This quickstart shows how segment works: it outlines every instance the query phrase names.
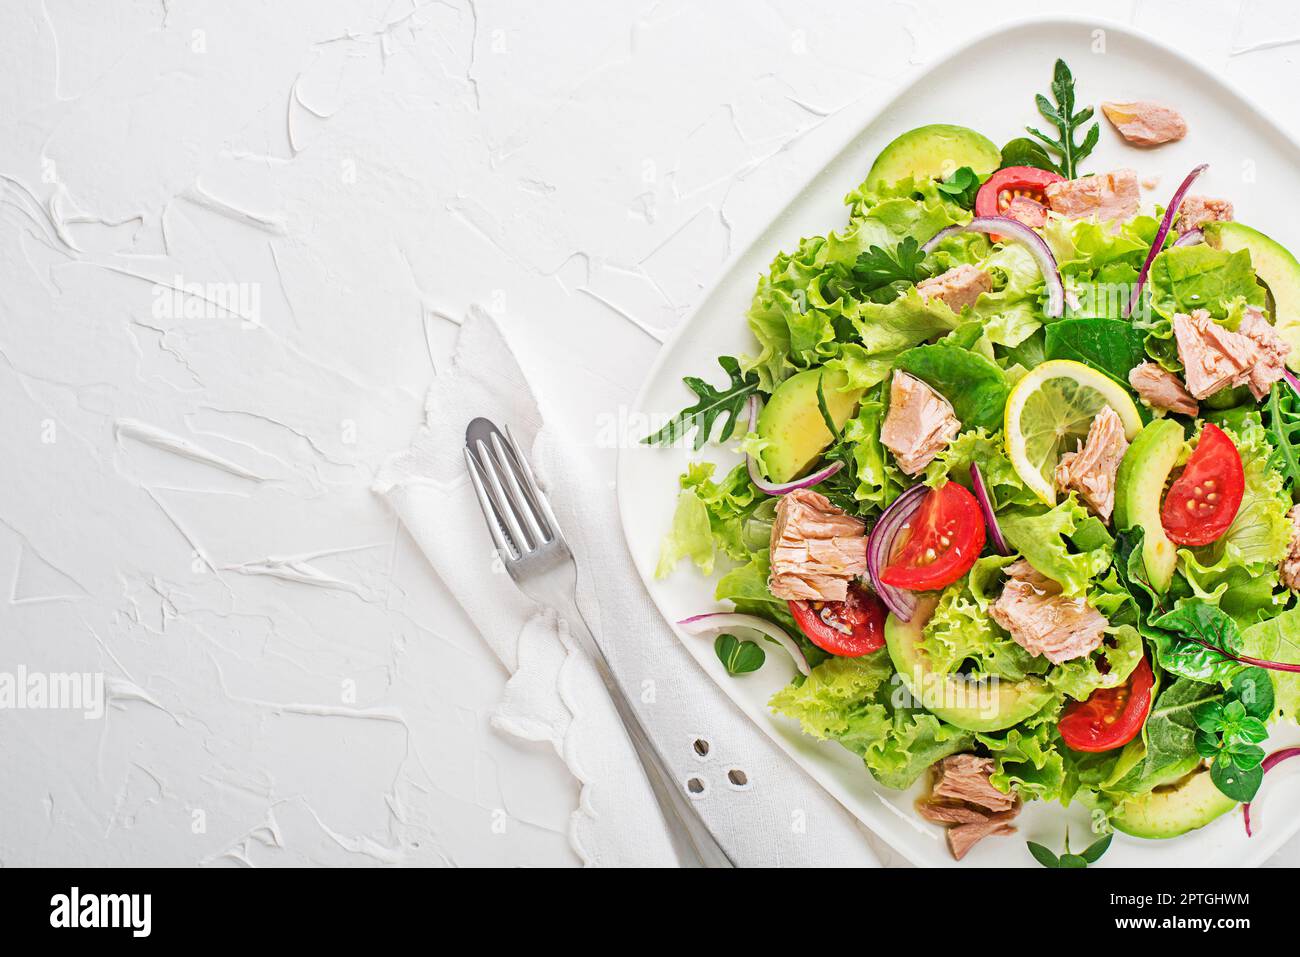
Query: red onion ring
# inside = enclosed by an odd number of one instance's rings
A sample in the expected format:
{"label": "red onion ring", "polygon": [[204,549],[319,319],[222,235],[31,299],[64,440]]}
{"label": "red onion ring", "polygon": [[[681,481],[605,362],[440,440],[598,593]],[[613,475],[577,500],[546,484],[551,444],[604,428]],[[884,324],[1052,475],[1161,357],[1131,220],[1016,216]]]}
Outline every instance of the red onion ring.
{"label": "red onion ring", "polygon": [[[1292,747],[1279,750],[1267,756],[1261,764],[1262,771],[1266,774],[1271,768],[1285,760],[1293,757],[1300,756],[1300,747]],[[1246,832],[1249,838],[1253,836],[1251,825],[1251,802],[1246,802],[1243,807],[1243,816]]]}
{"label": "red onion ring", "polygon": [[[751,482],[761,491],[768,495],[779,496],[794,490],[815,486],[840,471],[844,467],[842,462],[834,462],[801,478],[783,483],[773,483],[765,478],[754,456],[746,455],[746,465]],[[748,432],[755,432],[758,415],[759,401],[755,395],[748,398]]]}
{"label": "red onion ring", "polygon": [[923,484],[918,484],[903,492],[884,512],[870,533],[867,545],[867,562],[868,574],[873,590],[890,611],[902,622],[910,621],[917,605],[914,593],[883,583],[880,579],[880,574],[893,552],[896,540],[920,506],[929,488]]}
{"label": "red onion ring", "polygon": [[1284,369],[1283,376],[1286,381],[1298,398],[1300,398],[1300,380],[1288,369]]}
{"label": "red onion ring", "polygon": [[1190,172],[1176,191],[1166,208],[1153,243],[1142,266],[1124,317],[1128,318],[1136,307],[1153,261],[1162,249],[1175,217],[1186,194],[1198,176],[1208,168],[1208,164],[1201,164]]}
{"label": "red onion ring", "polygon": [[986,526],[995,551],[1001,556],[1010,556],[1014,552],[1008,545],[1001,531],[996,519],[993,506],[980,470],[976,463],[972,463],[970,467],[970,476],[975,497],[983,514]]}
{"label": "red onion ring", "polygon": [[803,652],[796,641],[781,627],[761,617],[733,612],[718,612],[696,615],[680,620],[676,624],[691,636],[704,636],[735,628],[742,628],[756,631],[780,644],[790,655],[800,673],[806,676],[812,671]]}
{"label": "red onion ring", "polygon": [[1177,240],[1172,245],[1176,247],[1182,247],[1201,244],[1205,242],[1203,233],[1201,229],[1197,228],[1181,234]]}
{"label": "red onion ring", "polygon": [[1001,241],[1012,240],[1025,247],[1039,267],[1044,279],[1048,293],[1048,304],[1043,313],[1050,318],[1059,318],[1064,314],[1065,291],[1056,260],[1044,239],[1030,227],[1012,218],[1003,216],[974,217],[968,224],[950,226],[936,233],[921,249],[926,253],[931,253],[938,243],[949,236],[965,232],[995,233]]}

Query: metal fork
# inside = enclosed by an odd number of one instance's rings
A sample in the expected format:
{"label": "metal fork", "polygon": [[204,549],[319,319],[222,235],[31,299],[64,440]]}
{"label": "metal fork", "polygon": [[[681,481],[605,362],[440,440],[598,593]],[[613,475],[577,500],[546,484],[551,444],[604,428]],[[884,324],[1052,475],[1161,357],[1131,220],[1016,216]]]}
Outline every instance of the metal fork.
{"label": "metal fork", "polygon": [[707,867],[735,867],[734,863],[708,830],[647,732],[613,674],[576,601],[576,564],[548,501],[534,479],[531,469],[508,430],[504,434],[488,419],[477,418],[467,427],[465,455],[470,475],[495,546],[510,577],[526,596],[557,611],[584,652],[591,658],[615,706],[662,811],[679,860]]}

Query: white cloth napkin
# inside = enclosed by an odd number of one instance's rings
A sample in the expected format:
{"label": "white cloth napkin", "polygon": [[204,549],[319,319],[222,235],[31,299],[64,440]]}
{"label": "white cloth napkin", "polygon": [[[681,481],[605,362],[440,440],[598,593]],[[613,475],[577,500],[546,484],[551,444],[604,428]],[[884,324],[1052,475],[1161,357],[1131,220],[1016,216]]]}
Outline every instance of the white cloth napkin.
{"label": "white cloth napkin", "polygon": [[[569,830],[574,851],[590,866],[659,866],[676,864],[653,796],[593,666],[557,624],[554,614],[530,602],[516,589],[497,560],[467,475],[462,452],[466,424],[480,414],[511,429],[546,489],[578,562],[580,603],[614,669],[681,782],[697,778],[704,788],[696,802],[710,828],[741,866],[880,866],[861,825],[776,748],[709,680],[663,622],[636,575],[619,526],[611,465],[576,453],[561,424],[547,421],[493,317],[472,306],[462,328],[453,365],[435,378],[426,399],[426,421],[409,448],[382,468],[375,490],[388,499],[432,565],[512,675],[492,721],[497,729],[530,740],[549,741],[583,787]],[[738,788],[727,776],[732,769],[743,770],[746,783]],[[707,756],[697,754],[696,740],[708,742]]]}

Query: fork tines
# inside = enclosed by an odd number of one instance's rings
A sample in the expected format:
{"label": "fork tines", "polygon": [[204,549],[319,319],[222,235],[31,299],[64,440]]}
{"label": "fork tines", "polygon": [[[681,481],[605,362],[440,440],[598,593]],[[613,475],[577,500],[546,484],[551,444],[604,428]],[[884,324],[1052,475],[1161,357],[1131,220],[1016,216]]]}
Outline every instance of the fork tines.
{"label": "fork tines", "polygon": [[535,481],[531,469],[507,428],[504,434],[489,419],[475,418],[467,428],[465,454],[472,482],[494,541],[503,559],[520,559],[558,538],[558,525],[548,502]]}

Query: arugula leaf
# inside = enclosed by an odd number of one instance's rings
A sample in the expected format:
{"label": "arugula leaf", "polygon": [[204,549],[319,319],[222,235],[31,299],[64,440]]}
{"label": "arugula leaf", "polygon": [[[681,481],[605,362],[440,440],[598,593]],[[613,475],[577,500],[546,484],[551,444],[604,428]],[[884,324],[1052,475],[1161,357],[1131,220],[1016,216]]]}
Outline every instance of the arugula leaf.
{"label": "arugula leaf", "polygon": [[964,208],[970,209],[974,207],[976,195],[982,183],[979,176],[969,166],[964,166],[957,169],[949,176],[937,184],[937,190],[947,195]]}
{"label": "arugula leaf", "polygon": [[864,295],[896,282],[918,283],[930,276],[930,271],[922,264],[926,256],[913,236],[906,236],[891,251],[874,244],[858,255],[850,271],[858,293]]}
{"label": "arugula leaf", "polygon": [[714,648],[716,655],[726,668],[729,674],[735,676],[756,671],[764,664],[766,655],[762,647],[749,640],[741,641],[731,634],[725,633],[719,635],[715,641]]}
{"label": "arugula leaf", "polygon": [[1091,106],[1074,113],[1075,99],[1074,80],[1071,71],[1061,58],[1055,62],[1051,92],[1055,100],[1055,105],[1040,93],[1034,98],[1041,114],[1056,126],[1060,138],[1054,139],[1034,127],[1026,127],[1026,131],[1042,143],[1049,152],[1059,155],[1057,170],[1068,179],[1076,178],[1078,163],[1092,152],[1099,139],[1099,125],[1096,121],[1086,130],[1082,142],[1076,142],[1076,133],[1095,113]]}
{"label": "arugula leaf", "polygon": [[1001,168],[1020,166],[1033,167],[1060,174],[1060,170],[1038,143],[1028,138],[1020,137],[1011,140],[1001,148]]}
{"label": "arugula leaf", "polygon": [[1297,397],[1289,387],[1281,383],[1275,383],[1265,406],[1267,428],[1274,450],[1269,462],[1270,467],[1286,476],[1291,485],[1293,497],[1300,488],[1300,411],[1297,407]]}
{"label": "arugula leaf", "polygon": [[730,386],[720,391],[698,377],[686,377],[682,380],[699,398],[698,402],[682,410],[657,432],[640,440],[645,445],[670,445],[688,432],[693,426],[697,428],[693,448],[698,451],[709,439],[718,418],[725,416],[722,429],[717,439],[719,443],[727,441],[734,433],[738,417],[743,410],[749,397],[758,390],[759,379],[756,373],[741,374],[738,360],[729,356],[718,357],[718,362],[730,379]]}
{"label": "arugula leaf", "polygon": [[1046,359],[1072,359],[1101,371],[1128,389],[1128,372],[1146,359],[1144,347],[1145,335],[1124,320],[1097,318],[1062,319],[1045,327],[1044,350]]}

